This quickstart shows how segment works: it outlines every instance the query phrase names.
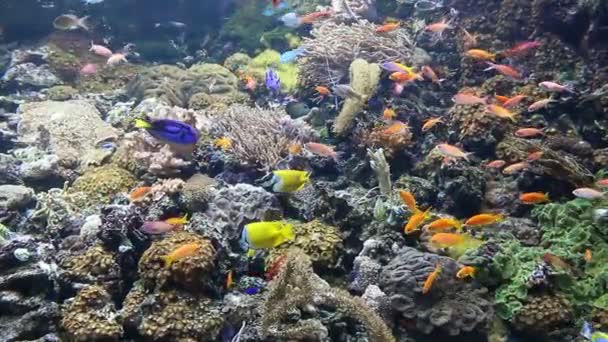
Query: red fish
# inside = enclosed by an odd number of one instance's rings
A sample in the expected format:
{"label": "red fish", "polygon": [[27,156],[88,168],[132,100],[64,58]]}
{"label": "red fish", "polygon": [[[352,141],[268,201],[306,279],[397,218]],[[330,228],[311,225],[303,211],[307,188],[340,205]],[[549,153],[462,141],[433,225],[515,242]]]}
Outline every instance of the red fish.
{"label": "red fish", "polygon": [[328,17],[331,16],[332,12],[331,10],[324,10],[326,11],[321,11],[315,12],[305,15],[300,18],[300,23],[303,24],[311,24],[317,20],[324,17]]}
{"label": "red fish", "polygon": [[542,45],[542,43],[541,42],[533,41],[526,41],[517,44],[511,48],[503,52],[502,54],[508,57],[516,56],[521,55],[525,53]]}
{"label": "red fish", "polygon": [[515,79],[520,79],[523,77],[521,73],[519,71],[512,67],[507,65],[501,64],[497,64],[489,62],[486,63],[490,66],[489,67],[483,70],[486,71],[495,70],[501,74]]}
{"label": "red fish", "polygon": [[502,160],[494,160],[490,162],[488,162],[485,166],[486,168],[490,168],[499,169],[505,166],[506,165],[506,161]]}
{"label": "red fish", "polygon": [[523,138],[528,138],[535,137],[540,135],[544,135],[544,133],[541,129],[535,128],[521,128],[514,132],[515,136]]}
{"label": "red fish", "polygon": [[398,23],[387,23],[389,24],[385,24],[379,27],[374,31],[377,33],[385,33],[393,31],[399,28],[400,24]]}

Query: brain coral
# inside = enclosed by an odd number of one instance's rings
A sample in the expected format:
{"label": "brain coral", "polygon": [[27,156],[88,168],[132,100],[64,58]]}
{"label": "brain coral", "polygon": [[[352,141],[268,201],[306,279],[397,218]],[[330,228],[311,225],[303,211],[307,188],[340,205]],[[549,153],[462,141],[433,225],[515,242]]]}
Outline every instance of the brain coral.
{"label": "brain coral", "polygon": [[[426,334],[430,334],[436,329],[444,331],[451,335],[457,335],[463,332],[469,332],[484,326],[493,316],[492,304],[488,297],[487,288],[474,288],[471,284],[454,277],[459,267],[453,259],[419,251],[410,247],[404,247],[397,256],[388,263],[383,269],[380,276],[380,287],[389,296],[394,310],[398,312],[402,318],[413,320],[417,329]],[[442,271],[427,294],[422,294],[422,287],[429,275],[435,268],[437,263],[441,263]]]}

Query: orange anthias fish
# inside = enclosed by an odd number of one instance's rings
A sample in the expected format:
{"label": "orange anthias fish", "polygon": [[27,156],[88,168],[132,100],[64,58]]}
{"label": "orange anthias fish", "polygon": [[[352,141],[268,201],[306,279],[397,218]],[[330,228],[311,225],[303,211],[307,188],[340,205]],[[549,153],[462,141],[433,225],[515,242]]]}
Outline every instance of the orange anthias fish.
{"label": "orange anthias fish", "polygon": [[474,277],[476,270],[474,267],[470,266],[464,266],[456,273],[456,277],[460,279],[463,279],[469,277],[475,278]]}
{"label": "orange anthias fish", "polygon": [[524,169],[528,167],[528,163],[526,162],[520,162],[510,165],[504,169],[502,170],[503,174],[511,175],[523,170]]}
{"label": "orange anthias fish", "polygon": [[422,127],[422,131],[425,132],[431,129],[436,125],[443,122],[441,119],[442,118],[432,118],[425,121]]}
{"label": "orange anthias fish", "polygon": [[141,199],[147,194],[151,191],[152,187],[147,186],[143,186],[141,187],[135,188],[129,195],[130,202],[131,201],[137,201]]}
{"label": "orange anthias fish", "polygon": [[544,108],[548,106],[551,103],[556,101],[550,98],[546,98],[548,99],[543,99],[535,102],[531,104],[528,108],[528,110],[529,112],[533,112]]}
{"label": "orange anthias fish", "polygon": [[386,108],[383,112],[383,119],[387,120],[391,120],[395,118],[397,115],[397,114],[394,109],[390,108]]}
{"label": "orange anthias fish", "polygon": [[174,262],[196,255],[201,246],[199,243],[187,243],[180,246],[173,250],[170,254],[159,257],[165,264],[165,268],[169,268]]}
{"label": "orange anthias fish", "polygon": [[330,157],[337,161],[338,157],[338,153],[330,146],[320,143],[311,142],[304,144],[304,148],[308,151],[314,154],[325,157]]}
{"label": "orange anthias fish", "polygon": [[465,52],[465,55],[471,58],[479,60],[488,61],[494,61],[496,56],[496,55],[487,51],[479,49],[470,49]]}
{"label": "orange anthias fish", "polygon": [[467,226],[475,226],[492,224],[500,222],[504,220],[504,215],[500,214],[486,213],[481,214],[475,215],[469,218],[464,224]]}
{"label": "orange anthias fish", "polygon": [[445,218],[440,218],[432,222],[426,227],[428,231],[432,232],[436,232],[444,230],[451,228],[456,228],[459,232],[462,228],[462,224],[459,220],[452,218],[447,218],[443,217]]}
{"label": "orange anthias fish", "polygon": [[427,210],[423,212],[419,210],[412,215],[404,227],[404,233],[406,234],[410,234],[417,230],[420,226],[426,219],[430,218],[430,212],[431,208],[428,208]]}
{"label": "orange anthias fish", "polygon": [[227,275],[226,278],[226,287],[227,289],[231,289],[234,285],[233,280],[233,272],[234,271],[230,270]]}
{"label": "orange anthias fish", "polygon": [[531,127],[529,128],[521,128],[514,132],[514,135],[518,137],[524,138],[528,138],[535,137],[540,135],[544,135],[544,132],[540,129]]}
{"label": "orange anthias fish", "polygon": [[491,104],[491,105],[486,106],[486,112],[494,115],[500,118],[505,118],[510,120],[514,122],[516,122],[515,114],[516,116],[516,114],[501,106]]}
{"label": "orange anthias fish", "polygon": [[433,284],[441,273],[441,266],[439,262],[437,262],[435,269],[429,274],[423,285],[422,290],[422,294],[425,294],[429,292]]}
{"label": "orange anthias fish", "polygon": [[465,153],[464,151],[457,147],[449,144],[443,143],[444,144],[439,144],[435,147],[444,157],[453,158],[462,158],[468,161],[468,155],[472,153]]}
{"label": "orange anthias fish", "polygon": [[387,135],[391,135],[403,133],[410,128],[409,127],[408,125],[400,121],[394,121],[396,122],[392,123],[389,127],[382,131],[383,134]]}
{"label": "orange anthias fish", "polygon": [[300,17],[300,23],[303,24],[311,24],[317,20],[324,17],[328,17],[331,16],[332,12],[331,10],[326,10],[324,11],[320,11],[311,13]]}
{"label": "orange anthias fish", "polygon": [[399,193],[400,197],[406,206],[414,213],[420,212],[422,210],[418,209],[417,204],[415,198],[411,192],[407,191],[400,191]]}
{"label": "orange anthias fish", "polygon": [[399,28],[400,24],[398,23],[388,23],[376,28],[375,32],[378,33],[385,33],[393,31]]}
{"label": "orange anthias fish", "polygon": [[529,161],[534,161],[538,160],[543,156],[544,152],[542,151],[535,151],[529,153],[526,160]]}
{"label": "orange anthias fish", "polygon": [[494,96],[497,101],[503,105],[504,105],[504,103],[510,100],[510,98],[506,96],[498,95],[496,95]]}
{"label": "orange anthias fish", "polygon": [[430,80],[434,83],[439,84],[444,81],[444,79],[440,79],[435,72],[430,66],[426,65],[421,68],[422,75]]}
{"label": "orange anthias fish", "polygon": [[455,95],[454,95],[452,99],[452,100],[455,104],[462,105],[464,105],[485,104],[488,100],[485,98],[483,99],[477,96],[470,94],[463,93],[459,93]]}
{"label": "orange anthias fish", "polygon": [[497,64],[489,62],[486,63],[490,66],[487,68],[483,70],[486,71],[495,70],[497,71],[501,74],[515,79],[519,79],[523,78],[522,74],[519,71],[512,67],[507,65],[501,64]]}
{"label": "orange anthias fish", "polygon": [[328,95],[331,93],[330,89],[324,86],[316,86],[315,89],[316,92],[323,96],[327,96]]}
{"label": "orange anthias fish", "polygon": [[506,161],[502,160],[495,160],[488,162],[485,166],[485,167],[490,168],[499,169],[506,165]]}
{"label": "orange anthias fish", "polygon": [[444,18],[439,22],[434,23],[430,24],[425,27],[425,30],[428,31],[438,34],[441,37],[443,33],[446,29],[452,29],[453,27],[449,24],[448,20]]}
{"label": "orange anthias fish", "polygon": [[519,198],[520,202],[524,203],[525,204],[535,204],[549,202],[549,197],[547,193],[535,192],[532,192],[528,193],[524,193],[520,194]]}
{"label": "orange anthias fish", "polygon": [[451,257],[457,258],[466,252],[467,250],[477,248],[483,244],[482,240],[477,239],[465,234],[449,233],[437,233],[432,236],[430,240],[430,245],[435,248],[447,248],[449,253]]}
{"label": "orange anthias fish", "polygon": [[526,42],[522,42],[517,44],[511,48],[501,53],[505,56],[508,57],[518,56],[542,45],[542,43],[540,42],[532,41],[528,41]]}
{"label": "orange anthias fish", "polygon": [[584,253],[584,260],[587,262],[591,262],[593,258],[592,257],[592,253],[591,249],[586,249]]}
{"label": "orange anthias fish", "polygon": [[501,104],[506,108],[511,108],[516,107],[519,103],[527,97],[524,95],[516,95],[515,97],[509,98],[504,102]]}
{"label": "orange anthias fish", "polygon": [[389,79],[396,82],[404,84],[405,83],[412,82],[416,80],[422,80],[422,76],[419,76],[421,75],[416,73],[398,72],[394,72],[389,75]]}

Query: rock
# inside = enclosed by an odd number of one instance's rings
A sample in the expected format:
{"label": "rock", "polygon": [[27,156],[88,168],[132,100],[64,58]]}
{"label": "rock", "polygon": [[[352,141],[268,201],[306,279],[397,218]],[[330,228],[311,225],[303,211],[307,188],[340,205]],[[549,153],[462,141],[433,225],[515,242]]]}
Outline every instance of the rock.
{"label": "rock", "polygon": [[22,118],[18,130],[23,142],[35,145],[46,137],[49,147],[58,158],[58,165],[68,168],[78,167],[80,163],[91,159],[98,154],[100,149],[96,147],[96,142],[109,138],[117,139],[118,135],[116,130],[101,119],[101,115],[91,103],[83,100],[73,100],[63,102],[47,101],[23,104],[19,108]]}
{"label": "rock", "polygon": [[49,99],[55,101],[65,101],[71,99],[72,97],[78,93],[78,91],[72,87],[68,86],[58,85],[60,86],[55,86],[49,89],[47,94]]}
{"label": "rock", "polygon": [[36,88],[47,88],[62,83],[58,77],[54,75],[48,65],[44,65],[38,66],[33,63],[25,63],[14,66],[7,70],[2,79],[4,82],[14,82],[21,86],[28,86]]}
{"label": "rock", "polygon": [[34,195],[34,191],[30,188],[24,186],[18,185],[0,185],[0,208],[13,209],[19,209],[30,203]]}
{"label": "rock", "polygon": [[19,172],[21,177],[25,179],[32,180],[42,180],[49,177],[55,176],[59,174],[58,165],[58,156],[54,155],[45,155],[41,158],[37,160],[29,162],[22,163],[19,167]]}

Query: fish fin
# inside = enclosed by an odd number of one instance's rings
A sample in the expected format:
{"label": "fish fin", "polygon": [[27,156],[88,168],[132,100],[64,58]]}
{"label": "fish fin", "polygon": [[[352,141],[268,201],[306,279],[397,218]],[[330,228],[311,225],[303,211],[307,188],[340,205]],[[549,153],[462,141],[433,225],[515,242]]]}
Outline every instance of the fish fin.
{"label": "fish fin", "polygon": [[188,213],[186,213],[181,219],[182,223],[188,223]]}
{"label": "fish fin", "polygon": [[252,258],[255,254],[255,250],[253,249],[249,249],[247,253],[247,257],[250,258]]}
{"label": "fish fin", "polygon": [[282,226],[281,233],[282,235],[286,240],[291,241],[295,239],[295,235],[293,231],[293,228],[291,224],[285,224]]}
{"label": "fish fin", "polygon": [[87,31],[90,31],[89,24],[88,26],[87,20],[91,17],[89,16],[84,16],[78,20],[78,24],[77,25]]}
{"label": "fish fin", "polygon": [[152,124],[149,122],[145,120],[137,118],[136,120],[135,118],[135,127],[140,128],[148,129],[152,128]]}
{"label": "fish fin", "polygon": [[497,65],[491,62],[487,62],[485,63],[489,65],[489,67],[483,70],[486,71],[490,71],[494,69],[495,69],[496,66]]}
{"label": "fish fin", "polygon": [[173,262],[173,259],[169,256],[161,256],[160,258],[164,263],[166,269],[169,269],[171,266]]}

